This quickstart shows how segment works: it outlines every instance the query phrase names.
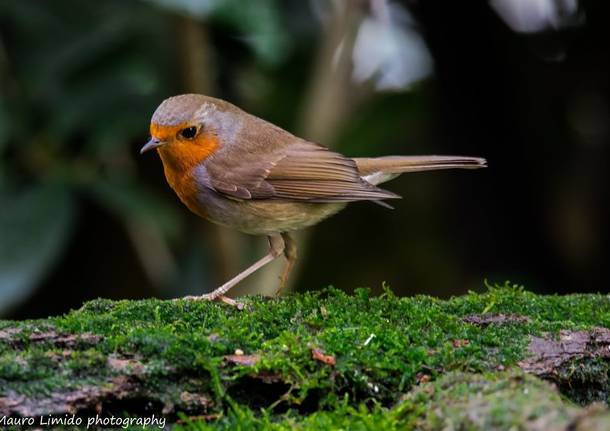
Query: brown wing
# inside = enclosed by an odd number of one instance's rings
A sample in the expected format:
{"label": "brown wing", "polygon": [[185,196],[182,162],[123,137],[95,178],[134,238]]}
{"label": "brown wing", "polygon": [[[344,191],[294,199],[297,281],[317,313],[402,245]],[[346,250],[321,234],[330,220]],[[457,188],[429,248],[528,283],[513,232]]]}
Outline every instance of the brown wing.
{"label": "brown wing", "polygon": [[291,144],[281,147],[263,157],[243,156],[240,161],[227,169],[220,170],[213,167],[208,168],[211,186],[218,192],[237,199],[274,199],[294,201],[325,202],[333,202],[398,198],[398,195],[376,187],[361,178],[355,162],[351,159],[320,146],[306,141],[297,141]]}

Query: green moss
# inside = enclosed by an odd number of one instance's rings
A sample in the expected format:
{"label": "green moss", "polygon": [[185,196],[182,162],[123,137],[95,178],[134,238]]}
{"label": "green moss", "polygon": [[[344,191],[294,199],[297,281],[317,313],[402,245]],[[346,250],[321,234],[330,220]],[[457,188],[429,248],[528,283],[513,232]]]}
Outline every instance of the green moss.
{"label": "green moss", "polygon": [[609,382],[610,368],[607,358],[583,358],[574,361],[559,369],[557,380],[564,383],[560,385],[561,392],[579,404],[586,405],[599,400],[607,401],[610,394],[610,380]]}
{"label": "green moss", "polygon": [[347,396],[338,402],[333,411],[322,411],[303,417],[292,410],[279,417],[265,410],[258,413],[239,407],[231,408],[227,415],[212,422],[186,419],[186,424],[176,427],[181,431],[200,431],[216,429],[232,430],[236,429],[253,430],[264,429],[279,430],[334,430],[339,429],[362,430],[395,430],[416,429],[424,431],[463,430],[565,430],[569,429],[590,430],[601,430],[610,425],[610,415],[606,409],[591,408],[585,418],[581,409],[565,401],[552,385],[519,372],[503,372],[494,374],[450,373],[431,383],[423,385],[401,398],[395,406],[387,408],[375,403],[369,409],[362,404],[356,407],[352,406]]}
{"label": "green moss", "polygon": [[274,430],[279,431],[304,430],[319,431],[328,430],[398,430],[413,429],[416,422],[414,417],[409,414],[415,411],[412,405],[406,403],[394,409],[389,409],[376,404],[369,408],[362,404],[355,406],[351,405],[347,396],[341,402],[337,403],[333,411],[319,411],[303,417],[297,411],[289,411],[280,416],[275,416],[266,410],[255,412],[249,409],[237,407],[230,409],[227,415],[216,419],[212,422],[185,419],[185,424],[176,426],[176,430],[181,431],[234,430]]}
{"label": "green moss", "polygon": [[[452,372],[489,376],[501,369],[511,369],[526,356],[530,336],[567,329],[610,327],[610,298],[602,295],[540,296],[510,285],[489,287],[485,293],[474,293],[444,301],[426,296],[398,298],[389,291],[375,298],[362,288],[350,296],[333,288],[276,299],[257,297],[241,298],[247,309],[241,311],[219,303],[156,300],[128,301],[95,300],[64,316],[30,322],[0,322],[0,330],[20,330],[0,343],[0,397],[10,392],[36,398],[52,392],[76,390],[86,385],[106,385],[119,375],[127,375],[137,381],[138,395],[154,401],[174,413],[222,415],[214,424],[276,423],[280,413],[288,412],[287,428],[298,422],[303,429],[345,427],[348,420],[355,428],[367,429],[367,423],[403,426],[419,418],[422,403],[411,394],[420,381],[432,380],[438,386]],[[589,383],[608,375],[608,360],[579,361],[565,371],[582,383],[579,393],[564,392],[581,402],[608,398],[608,383],[590,389]],[[465,316],[490,312],[516,314],[529,317],[527,321],[481,326],[465,322]],[[257,357],[245,365],[225,358],[239,350]],[[45,331],[63,335],[60,346],[54,337],[33,342],[31,336]],[[334,366],[312,356],[315,348],[335,359]],[[208,401],[193,402],[190,394],[204,394]],[[500,411],[488,410],[488,414],[504,424]],[[123,362],[113,363],[107,358],[117,358]],[[409,401],[399,402],[408,393]],[[426,403],[441,402],[431,398]],[[249,398],[248,391],[258,394]]]}
{"label": "green moss", "polygon": [[460,429],[482,429],[486,430],[519,429],[529,429],[536,425],[541,429],[565,429],[579,412],[578,408],[565,403],[558,393],[548,384],[530,376],[514,373],[478,374],[448,374],[430,387],[420,388],[408,397],[409,401],[425,404],[425,412],[418,420],[418,427],[423,430],[442,430],[454,424]]}

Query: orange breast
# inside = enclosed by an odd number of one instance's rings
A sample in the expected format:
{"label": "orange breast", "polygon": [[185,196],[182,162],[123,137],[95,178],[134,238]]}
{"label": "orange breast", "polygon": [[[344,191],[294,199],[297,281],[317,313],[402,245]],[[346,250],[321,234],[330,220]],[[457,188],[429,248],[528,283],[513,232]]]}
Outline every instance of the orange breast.
{"label": "orange breast", "polygon": [[203,162],[219,148],[220,142],[216,136],[208,133],[202,132],[195,138],[191,140],[184,140],[176,139],[176,134],[183,128],[187,126],[183,124],[174,126],[160,126],[153,123],[151,129],[151,136],[168,143],[157,149],[163,163],[165,175],[168,183],[187,207],[200,216],[205,216],[203,209],[199,207],[197,199],[198,184],[193,177],[193,170]]}
{"label": "orange breast", "polygon": [[198,192],[198,185],[192,174],[192,170],[185,174],[173,170],[164,163],[164,170],[167,181],[183,203],[194,213],[202,217],[207,217],[206,211],[200,204],[197,198]]}

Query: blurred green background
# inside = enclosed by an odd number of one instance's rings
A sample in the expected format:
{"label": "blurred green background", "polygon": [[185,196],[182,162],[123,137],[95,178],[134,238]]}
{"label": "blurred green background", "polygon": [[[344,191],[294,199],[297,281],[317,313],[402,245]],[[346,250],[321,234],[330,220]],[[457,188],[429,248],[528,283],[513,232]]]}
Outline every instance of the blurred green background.
{"label": "blurred green background", "polygon": [[[0,316],[20,318],[58,314],[97,296],[115,298],[172,297],[209,291],[266,252],[266,241],[219,228],[190,214],[167,186],[157,155],[137,153],[148,137],[149,116],[164,98],[184,92],[199,92],[223,98],[294,133],[353,156],[400,154],[462,154],[488,157],[488,170],[406,174],[385,187],[404,196],[391,211],[369,203],[358,203],[301,236],[300,262],[291,287],[297,290],[319,289],[330,284],[347,291],[364,285],[378,291],[385,281],[400,295],[426,293],[445,296],[481,288],[484,280],[518,282],[540,292],[607,291],[610,279],[608,230],[609,176],[608,171],[610,79],[610,26],[607,2],[567,0],[493,0],[489,2],[278,0],[99,0],[0,0]],[[235,293],[271,293],[282,261],[246,281]]]}

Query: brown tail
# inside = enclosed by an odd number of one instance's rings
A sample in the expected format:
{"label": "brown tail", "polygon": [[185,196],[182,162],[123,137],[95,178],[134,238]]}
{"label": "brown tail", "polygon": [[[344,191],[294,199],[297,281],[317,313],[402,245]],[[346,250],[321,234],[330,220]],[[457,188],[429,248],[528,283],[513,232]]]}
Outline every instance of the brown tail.
{"label": "brown tail", "polygon": [[386,157],[368,158],[355,158],[354,160],[362,177],[369,182],[376,185],[387,181],[403,173],[447,169],[474,169],[486,167],[486,160],[482,158],[461,156],[384,156]]}

